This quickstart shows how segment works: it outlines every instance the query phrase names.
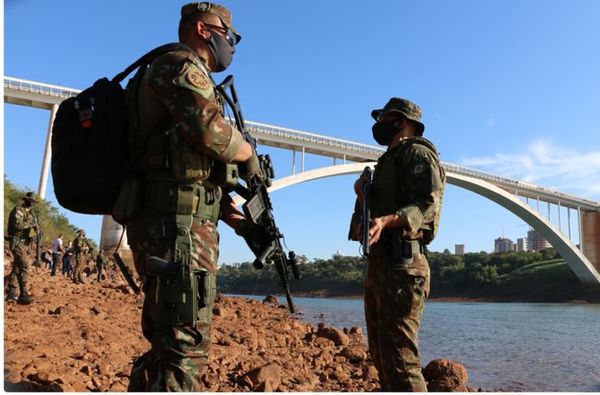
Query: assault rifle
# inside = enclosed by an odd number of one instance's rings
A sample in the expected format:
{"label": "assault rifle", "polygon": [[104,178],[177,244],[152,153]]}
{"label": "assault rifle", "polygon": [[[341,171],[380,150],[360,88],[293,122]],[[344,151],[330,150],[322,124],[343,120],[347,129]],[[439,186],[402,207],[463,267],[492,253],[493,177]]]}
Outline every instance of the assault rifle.
{"label": "assault rifle", "polygon": [[[360,176],[365,180],[362,185],[362,205],[357,197],[356,202],[355,200],[354,212],[351,219],[348,235],[348,240],[359,241],[361,242],[361,247],[362,255],[366,257],[370,252],[369,240],[370,218],[370,211],[368,207],[369,203],[369,196],[372,184],[372,169],[367,165]],[[358,224],[361,235],[360,240],[356,236],[355,228]]]}
{"label": "assault rifle", "polygon": [[41,225],[40,223],[38,214],[34,211],[32,209],[32,211],[34,217],[36,228],[36,232],[34,240],[35,240],[36,246],[36,255],[35,266],[39,268],[41,265],[41,245],[43,233],[42,232]]}
{"label": "assault rifle", "polygon": [[[286,256],[281,241],[284,237],[279,230],[275,223],[272,205],[267,188],[271,186],[274,175],[272,163],[269,155],[258,155],[260,165],[263,177],[255,176],[248,180],[245,187],[238,183],[234,188],[235,192],[246,200],[242,206],[246,219],[256,227],[262,235],[260,242],[244,237],[246,241],[256,256],[253,264],[255,268],[262,269],[265,264],[273,263],[280,279],[280,284],[285,293],[289,310],[293,314],[295,310],[288,284],[288,267],[292,270],[295,279],[299,279],[300,275],[295,253],[291,251]],[[246,129],[240,106],[233,82],[233,76],[229,75],[217,88],[233,113],[237,128],[243,135],[245,140],[256,150],[257,142]],[[231,95],[226,94],[228,89]]]}
{"label": "assault rifle", "polygon": [[369,195],[372,183],[372,172],[371,168],[367,165],[360,176],[366,179],[362,186],[362,198],[363,196],[362,204],[361,233],[361,243],[362,247],[363,255],[368,256],[370,252],[369,240],[370,218],[370,211],[368,207],[369,199]]}

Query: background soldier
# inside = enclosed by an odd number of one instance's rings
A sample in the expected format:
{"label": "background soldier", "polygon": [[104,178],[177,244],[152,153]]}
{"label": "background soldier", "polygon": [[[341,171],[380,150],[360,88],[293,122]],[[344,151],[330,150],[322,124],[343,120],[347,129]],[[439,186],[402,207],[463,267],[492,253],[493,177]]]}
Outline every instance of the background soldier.
{"label": "background soldier", "polygon": [[[223,119],[222,100],[215,89],[211,73],[225,70],[231,62],[235,46],[242,37],[233,29],[231,14],[225,7],[205,2],[187,4],[182,7],[178,39],[189,48],[173,51],[155,59],[147,70],[131,79],[127,88],[127,105],[133,120],[132,127],[135,143],[132,150],[141,156],[137,170],[141,177],[141,199],[134,214],[127,222],[127,234],[137,271],[144,281],[143,288],[145,295],[142,317],[142,333],[151,343],[151,349],[135,361],[131,374],[128,391],[203,391],[201,378],[207,363],[210,344],[210,326],[216,289],[216,264],[218,256],[218,236],[216,224],[220,214],[220,204],[228,205],[221,218],[235,229],[243,220],[243,215],[237,211],[228,197],[225,203],[221,202],[223,192],[215,179],[215,166],[239,162],[240,176],[247,178],[260,173],[257,155],[238,130]],[[196,295],[182,294],[197,286],[205,297],[197,308],[187,307]],[[148,260],[151,255],[165,260]],[[178,275],[168,276],[166,268]]]}
{"label": "background soldier", "polygon": [[76,236],[73,242],[73,250],[75,262],[73,273],[73,282],[76,284],[83,284],[82,274],[84,267],[87,263],[89,255],[93,252],[93,247],[90,242],[86,237],[85,231],[83,229],[79,229],[76,233]]}
{"label": "background soldier", "polygon": [[[15,206],[9,215],[7,232],[9,237],[10,247],[13,256],[12,269],[8,279],[7,301],[22,304],[31,304],[32,300],[28,293],[27,286],[27,282],[30,269],[30,259],[28,255],[28,251],[31,243],[36,234],[39,230],[36,217],[31,205],[37,203],[32,192],[28,192],[23,198],[23,204]],[[18,284],[20,292],[17,299],[17,284]]]}
{"label": "background soldier", "polygon": [[101,282],[103,272],[107,262],[107,257],[104,255],[103,250],[100,250],[96,258],[96,267],[98,276],[97,279],[98,282]]}
{"label": "background soldier", "polygon": [[[433,239],[437,230],[445,179],[445,174],[440,164],[437,151],[431,142],[422,137],[424,126],[420,121],[422,112],[418,106],[405,99],[391,98],[382,110],[373,110],[372,115],[377,122],[373,127],[373,136],[379,144],[388,146],[388,150],[380,157],[375,168],[369,201],[372,221],[369,231],[369,242],[371,246],[365,283],[365,309],[369,348],[374,363],[379,372],[382,391],[428,391],[421,372],[418,348],[418,332],[425,301],[429,293],[430,271],[425,255],[426,247]],[[361,202],[364,179],[360,178],[354,186]],[[360,240],[360,235],[355,235],[355,240]]]}

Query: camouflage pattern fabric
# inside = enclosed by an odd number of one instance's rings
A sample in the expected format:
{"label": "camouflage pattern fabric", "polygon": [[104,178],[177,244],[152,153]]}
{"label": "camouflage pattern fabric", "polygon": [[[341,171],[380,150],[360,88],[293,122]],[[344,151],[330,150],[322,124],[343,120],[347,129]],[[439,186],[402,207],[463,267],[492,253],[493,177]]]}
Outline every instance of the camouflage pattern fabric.
{"label": "camouflage pattern fabric", "polygon": [[432,240],[437,229],[445,181],[445,175],[433,144],[420,136],[403,140],[400,145],[390,149],[380,157],[375,169],[370,198],[371,218],[397,213],[408,225],[406,229],[393,230],[385,229],[382,233],[380,240],[371,247],[365,284],[365,312],[368,334],[369,349],[380,378],[382,391],[427,391],[421,371],[418,347],[418,332],[426,298],[429,293],[430,271],[426,256],[419,251],[413,251],[413,262],[407,265],[392,257],[392,232],[400,232],[403,240],[420,240],[425,244]]}
{"label": "camouflage pattern fabric", "polygon": [[12,268],[8,278],[8,296],[17,297],[17,286],[19,287],[21,295],[27,295],[27,282],[31,263],[28,257],[28,251],[31,241],[31,233],[32,229],[36,224],[36,220],[32,209],[23,205],[19,205],[14,207],[9,215],[7,232],[10,238],[10,246],[13,257]]}
{"label": "camouflage pattern fabric", "polygon": [[[213,82],[207,68],[199,57],[188,51],[173,51],[158,58],[151,64],[143,77],[138,95],[128,100],[136,100],[139,113],[139,128],[133,150],[146,149],[147,158],[140,163],[142,170],[159,170],[165,168],[164,160],[152,160],[149,155],[159,156],[153,152],[170,148],[161,155],[170,155],[170,173],[177,179],[184,182],[199,181],[208,178],[211,164],[207,159],[230,163],[243,141],[243,137],[237,129],[225,121],[220,97],[216,93]],[[164,130],[156,133],[157,126],[165,124],[173,127],[165,134]],[[147,140],[147,133],[154,133],[156,139],[151,138],[148,148],[142,142]],[[169,141],[159,141],[166,135]]]}
{"label": "camouflage pattern fabric", "polygon": [[106,257],[103,253],[99,253],[96,258],[97,279],[99,283],[101,281],[103,272],[105,268],[107,262],[107,258]]}
{"label": "camouflage pattern fabric", "polygon": [[[147,257],[155,256],[174,262],[177,231],[177,218],[183,216],[167,197],[177,195],[168,191],[175,184],[179,190],[200,185],[206,186],[214,161],[226,163],[232,160],[243,141],[241,133],[223,119],[223,108],[207,67],[200,58],[191,52],[175,51],[155,59],[141,79],[138,95],[133,95],[135,86],[127,87],[128,107],[139,111],[139,123],[135,128],[134,150],[144,149],[144,145],[138,143],[149,138],[144,158],[138,168],[144,179],[139,206],[127,224],[128,241],[132,250],[136,270],[144,281],[144,302],[142,314],[142,332],[151,344],[151,349],[136,360],[131,372],[129,391],[203,391],[202,376],[206,367],[211,342],[210,331],[214,290],[208,301],[208,306],[200,310],[197,325],[174,325],[166,323],[155,298],[157,286],[156,276],[147,276]],[[218,235],[215,223],[199,216],[201,212],[211,212],[207,200],[201,198],[191,225],[191,267],[206,269],[215,279],[218,255]],[[216,186],[212,204],[218,205],[222,193]],[[151,158],[169,157],[169,167],[164,166],[166,161]],[[159,140],[167,135],[169,140]]]}
{"label": "camouflage pattern fabric", "polygon": [[[132,369],[128,391],[143,391],[161,392],[166,391],[200,391],[204,389],[201,379],[207,364],[211,340],[210,333],[214,293],[209,300],[208,306],[200,312],[204,319],[194,326],[189,325],[173,326],[162,324],[156,300],[152,297],[156,292],[156,282],[153,277],[146,277],[146,257],[155,256],[172,261],[177,226],[173,216],[162,216],[153,212],[141,212],[128,226],[128,237],[133,254],[136,269],[141,276],[145,278],[144,287],[145,296],[142,315],[142,330],[145,337],[151,344],[151,349],[136,360]],[[216,277],[218,253],[218,235],[215,224],[210,221],[194,218],[191,231],[193,244],[192,255],[192,267],[203,268]]]}
{"label": "camouflage pattern fabric", "polygon": [[19,288],[20,295],[28,295],[27,284],[31,263],[28,257],[29,242],[21,241],[11,249],[13,256],[12,270],[11,271],[8,278],[8,296],[16,298],[17,294],[17,285]]}
{"label": "camouflage pattern fabric", "polygon": [[73,282],[77,284],[78,283],[83,283],[83,279],[82,275],[84,268],[87,263],[88,259],[88,255],[92,249],[89,241],[85,237],[81,235],[77,235],[73,242],[73,246],[75,257],[75,263],[73,271]]}

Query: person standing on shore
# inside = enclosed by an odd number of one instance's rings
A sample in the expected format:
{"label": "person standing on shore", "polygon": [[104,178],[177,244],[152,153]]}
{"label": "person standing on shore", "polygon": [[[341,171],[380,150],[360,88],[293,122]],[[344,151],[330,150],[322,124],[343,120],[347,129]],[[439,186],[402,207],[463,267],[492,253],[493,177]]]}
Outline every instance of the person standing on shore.
{"label": "person standing on shore", "polygon": [[104,252],[101,248],[96,258],[97,279],[98,282],[101,282],[103,273],[107,262],[107,258],[104,254]]}
{"label": "person standing on shore", "polygon": [[[9,215],[7,231],[10,245],[10,249],[13,256],[12,269],[8,277],[8,286],[6,300],[10,303],[31,304],[32,300],[29,295],[27,288],[28,277],[31,265],[31,261],[28,255],[28,251],[32,241],[39,229],[36,216],[33,210],[33,205],[37,202],[32,192],[27,192],[23,198],[23,203],[14,207]],[[19,289],[19,295],[17,299],[17,285]]]}
{"label": "person standing on shore", "polygon": [[[234,163],[238,165],[240,177],[247,179],[260,174],[259,162],[255,151],[238,130],[225,121],[222,97],[216,88],[211,73],[223,71],[228,67],[241,37],[233,28],[231,12],[222,6],[208,2],[188,3],[182,7],[178,33],[180,43],[185,45],[155,59],[148,68],[130,81],[126,91],[128,112],[135,111],[137,122],[131,128],[137,142],[148,142],[132,147],[141,158],[137,171],[141,181],[142,196],[133,215],[127,221],[127,238],[132,251],[136,270],[143,280],[144,302],[142,314],[142,329],[144,336],[151,344],[151,349],[136,359],[132,368],[128,392],[205,391],[202,376],[207,368],[211,337],[212,308],[216,294],[216,276],[219,247],[216,223],[221,218],[229,225],[240,222],[231,220],[237,216],[244,220],[243,214],[221,209],[221,204],[228,208],[231,201],[218,184],[215,168]],[[187,275],[169,276],[166,269],[173,272]],[[196,304],[198,293],[205,296]]]}
{"label": "person standing on shore", "polygon": [[60,255],[63,251],[63,245],[62,234],[59,234],[57,238],[53,240],[52,255],[52,263],[51,276],[55,276],[56,275],[56,271],[60,261]]}
{"label": "person standing on shore", "polygon": [[[406,392],[411,391],[426,392],[427,388],[421,370],[418,348],[418,333],[425,302],[430,290],[430,271],[426,256],[426,245],[432,241],[437,231],[445,182],[445,174],[441,166],[436,148],[430,141],[422,137],[425,127],[421,120],[422,111],[417,105],[405,99],[395,98],[390,99],[383,109],[373,110],[371,114],[376,122],[372,129],[374,139],[380,144],[388,147],[387,151],[378,159],[368,200],[371,219],[369,234],[370,251],[367,258],[368,267],[365,282],[365,311],[369,350],[375,366],[378,371],[382,391]],[[354,186],[359,202],[363,202],[362,189],[365,179],[361,177],[356,181]],[[353,240],[360,240],[360,234],[354,234]]]}
{"label": "person standing on shore", "polygon": [[87,264],[89,255],[92,253],[93,249],[89,241],[86,237],[84,229],[80,229],[76,232],[76,236],[73,242],[73,249],[75,260],[75,266],[73,272],[73,282],[76,284],[84,284],[82,274],[84,268]]}

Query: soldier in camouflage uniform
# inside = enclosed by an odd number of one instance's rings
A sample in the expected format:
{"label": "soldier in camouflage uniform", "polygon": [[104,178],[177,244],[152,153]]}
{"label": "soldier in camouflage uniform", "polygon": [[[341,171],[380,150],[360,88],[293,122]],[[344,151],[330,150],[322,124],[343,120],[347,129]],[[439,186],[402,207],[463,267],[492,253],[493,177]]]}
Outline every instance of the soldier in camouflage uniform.
{"label": "soldier in camouflage uniform", "polygon": [[[28,192],[23,198],[23,203],[13,208],[9,215],[7,232],[9,237],[10,247],[13,256],[12,269],[8,277],[8,287],[6,300],[11,303],[16,302],[20,304],[28,304],[33,303],[28,293],[27,283],[30,266],[30,260],[28,256],[28,250],[35,234],[39,230],[37,220],[32,208],[36,201],[32,192]],[[19,288],[19,295],[17,299],[17,285]]]}
{"label": "soldier in camouflage uniform", "polygon": [[72,277],[75,284],[84,284],[83,280],[82,275],[84,268],[87,264],[89,256],[93,253],[93,247],[90,242],[86,237],[85,232],[82,228],[76,232],[76,237],[73,242],[73,249],[75,260],[75,264]]}
{"label": "soldier in camouflage uniform", "polygon": [[101,248],[96,258],[97,279],[98,282],[101,282],[103,273],[106,267],[108,259],[107,258],[104,253],[104,252]]}
{"label": "soldier in camouflage uniform", "polygon": [[[369,231],[369,242],[371,249],[367,261],[368,265],[365,283],[365,311],[368,334],[369,351],[379,374],[382,391],[428,391],[421,370],[418,349],[418,332],[425,301],[429,293],[430,271],[426,256],[426,247],[436,235],[445,181],[445,177],[435,146],[423,137],[424,126],[420,121],[422,109],[406,99],[392,98],[382,110],[373,110],[372,115],[377,122],[373,127],[373,136],[379,144],[388,146],[388,150],[379,158],[374,173],[368,204],[371,212],[371,227]],[[362,197],[363,177],[354,184],[360,202]],[[353,239],[360,240],[360,234],[355,234]]]}
{"label": "soldier in camouflage uniform", "polygon": [[[138,178],[128,190],[135,190],[136,210],[126,222],[128,241],[132,251],[136,270],[142,279],[145,296],[142,315],[142,332],[151,344],[151,349],[135,361],[131,374],[128,391],[203,391],[202,379],[208,359],[212,308],[216,292],[216,278],[219,238],[216,225],[219,217],[234,228],[245,221],[243,215],[236,210],[229,195],[223,193],[215,176],[217,167],[232,163],[239,164],[239,174],[245,179],[260,173],[257,155],[238,130],[226,122],[223,116],[223,102],[211,77],[211,72],[223,71],[229,64],[240,36],[233,28],[230,12],[224,7],[210,3],[189,3],[182,7],[179,34],[180,42],[190,48],[172,51],[155,59],[145,71],[141,71],[129,82],[126,92],[128,110],[133,121],[131,149],[141,157],[137,168]],[[184,294],[188,288],[199,287],[198,292],[205,297],[194,307],[192,301],[197,295]]]}

